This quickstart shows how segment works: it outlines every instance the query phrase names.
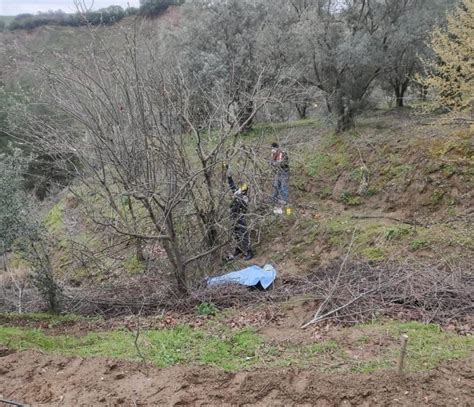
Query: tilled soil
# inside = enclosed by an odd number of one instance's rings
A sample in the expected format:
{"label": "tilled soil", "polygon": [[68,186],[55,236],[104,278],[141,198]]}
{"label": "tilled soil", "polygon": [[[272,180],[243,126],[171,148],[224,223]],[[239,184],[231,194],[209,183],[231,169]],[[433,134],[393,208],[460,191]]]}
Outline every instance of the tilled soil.
{"label": "tilled soil", "polygon": [[163,369],[107,359],[89,359],[48,355],[36,351],[10,352],[4,349],[0,354],[0,398],[30,404],[34,406],[113,406],[117,405],[130,406],[206,406],[215,405],[308,406],[459,406],[474,406],[474,357],[446,364],[428,373],[409,374],[401,378],[391,371],[381,371],[371,375],[351,374],[327,375],[308,370],[287,368],[269,369],[263,368],[247,372],[227,373],[212,368],[179,366]]}

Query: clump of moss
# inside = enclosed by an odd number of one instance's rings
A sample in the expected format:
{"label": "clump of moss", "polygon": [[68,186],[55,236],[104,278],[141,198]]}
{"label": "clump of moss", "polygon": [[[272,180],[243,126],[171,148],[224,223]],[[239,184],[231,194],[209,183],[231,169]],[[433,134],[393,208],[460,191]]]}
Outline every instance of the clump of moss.
{"label": "clump of moss", "polygon": [[134,275],[140,274],[144,272],[145,268],[145,266],[143,262],[138,259],[136,255],[133,255],[126,259],[124,263],[124,267],[128,272],[129,274]]}
{"label": "clump of moss", "polygon": [[381,261],[385,259],[385,253],[383,249],[376,247],[370,247],[362,250],[361,254],[368,260],[371,261]]}
{"label": "clump of moss", "polygon": [[362,204],[362,199],[360,196],[356,196],[348,192],[343,192],[340,197],[340,201],[346,205],[351,206],[357,206]]}
{"label": "clump of moss", "polygon": [[44,224],[51,233],[58,234],[64,230],[64,206],[60,203],[57,204],[49,211],[44,220]]}

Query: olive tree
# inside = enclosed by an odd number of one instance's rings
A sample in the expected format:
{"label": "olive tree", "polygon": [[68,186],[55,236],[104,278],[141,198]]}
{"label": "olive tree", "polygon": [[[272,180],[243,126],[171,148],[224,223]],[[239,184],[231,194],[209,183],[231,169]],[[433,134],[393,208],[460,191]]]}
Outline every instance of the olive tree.
{"label": "olive tree", "polygon": [[430,34],[436,26],[443,25],[446,19],[446,11],[450,9],[456,1],[436,0],[406,0],[394,2],[387,2],[385,11],[382,17],[382,23],[391,29],[385,45],[385,58],[381,82],[382,86],[387,85],[395,95],[397,107],[403,107],[405,93],[417,74],[423,74],[425,68],[422,59],[428,59],[433,55],[428,43]]}
{"label": "olive tree", "polygon": [[263,40],[269,17],[267,7],[264,2],[232,0],[224,2],[191,2],[183,7],[183,18],[180,24],[181,28],[175,35],[175,41],[169,42],[173,52],[178,53],[184,73],[190,80],[191,87],[200,87],[205,99],[195,101],[205,109],[206,100],[212,99],[214,94],[219,93],[229,112],[229,121],[236,119],[243,130],[250,127],[256,110],[255,90],[257,86],[272,87],[279,72],[279,67],[266,51]]}
{"label": "olive tree", "polygon": [[17,239],[28,231],[30,226],[27,220],[28,198],[22,187],[22,176],[26,165],[19,150],[15,149],[11,155],[4,154],[0,155],[0,248],[2,255],[10,251]]}
{"label": "olive tree", "polygon": [[422,68],[418,56],[429,51],[425,43],[430,27],[442,21],[444,10],[453,1],[445,2],[440,1],[428,2],[420,0],[278,0],[272,3],[272,17],[276,22],[274,26],[275,35],[280,40],[274,45],[279,59],[283,61],[287,73],[295,78],[295,82],[309,88],[317,88],[325,94],[329,112],[336,118],[336,131],[344,131],[354,126],[354,114],[364,107],[366,98],[376,83],[388,84],[396,94],[399,106],[403,103],[404,94],[414,74]]}
{"label": "olive tree", "polygon": [[26,193],[24,187],[24,176],[29,160],[17,149],[13,149],[13,153],[9,155],[0,155],[0,254],[2,258],[4,271],[8,273],[18,293],[18,310],[22,312],[22,301],[23,291],[27,282],[24,278],[17,278],[8,268],[7,254],[14,252],[19,257],[25,259],[31,270],[30,276],[34,285],[39,291],[42,297],[46,301],[49,311],[56,313],[60,311],[61,303],[61,289],[54,274],[48,248],[48,238],[39,221],[39,217],[34,208],[34,198]]}
{"label": "olive tree", "polygon": [[453,111],[472,110],[474,103],[473,95],[474,91],[473,79],[474,73],[473,53],[474,45],[474,33],[473,24],[474,0],[464,0],[456,11],[449,17],[446,29],[435,29],[431,36],[431,46],[436,56],[434,62],[428,66],[429,73],[424,85],[433,87],[437,93],[435,99],[437,105]]}

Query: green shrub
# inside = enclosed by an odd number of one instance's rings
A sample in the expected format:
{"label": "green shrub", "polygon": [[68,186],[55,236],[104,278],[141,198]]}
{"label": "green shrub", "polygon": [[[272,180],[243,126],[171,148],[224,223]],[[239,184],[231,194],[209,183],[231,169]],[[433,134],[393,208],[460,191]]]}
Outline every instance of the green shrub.
{"label": "green shrub", "polygon": [[351,206],[357,206],[362,204],[362,198],[358,196],[354,196],[354,195],[348,192],[343,192],[340,197],[340,201],[346,205]]}
{"label": "green shrub", "polygon": [[138,259],[136,255],[133,255],[125,260],[124,265],[125,269],[132,275],[136,275],[141,273],[144,271],[145,267],[143,263]]}
{"label": "green shrub", "polygon": [[385,232],[385,236],[386,240],[397,240],[401,238],[403,236],[409,235],[411,231],[409,228],[399,227],[388,227]]}
{"label": "green shrub", "polygon": [[429,242],[425,240],[421,239],[417,239],[419,240],[415,240],[411,243],[410,247],[412,251],[416,251],[427,247],[429,246]]}
{"label": "green shrub", "polygon": [[198,315],[214,316],[216,315],[218,311],[217,307],[213,304],[204,302],[200,304],[196,307],[196,311]]}

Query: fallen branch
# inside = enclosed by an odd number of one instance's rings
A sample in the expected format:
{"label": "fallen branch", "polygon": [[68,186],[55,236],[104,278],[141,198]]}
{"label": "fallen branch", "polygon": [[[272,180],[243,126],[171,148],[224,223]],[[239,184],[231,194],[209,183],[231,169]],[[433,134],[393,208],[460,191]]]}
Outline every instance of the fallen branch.
{"label": "fallen branch", "polygon": [[0,402],[3,403],[10,405],[21,407],[30,407],[30,405],[28,404],[21,403],[9,400],[4,399],[0,399]]}
{"label": "fallen branch", "polygon": [[340,311],[348,307],[353,304],[357,301],[365,296],[370,294],[376,291],[378,289],[374,289],[361,294],[356,297],[347,303],[339,307],[324,314],[325,315],[318,316],[319,310],[320,312],[321,306],[318,310],[315,317],[310,321],[305,324],[301,327],[303,329],[313,324],[315,324]]}
{"label": "fallen branch", "polygon": [[303,329],[319,320],[319,315],[333,295],[338,285],[340,278],[348,259],[351,252],[352,248],[355,238],[355,231],[354,229],[351,239],[348,250],[339,269],[336,279],[333,285],[330,293],[320,305],[313,319],[307,323],[302,326],[302,330]]}

